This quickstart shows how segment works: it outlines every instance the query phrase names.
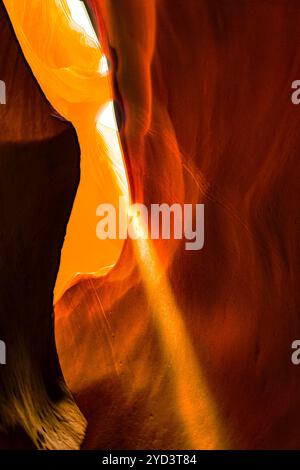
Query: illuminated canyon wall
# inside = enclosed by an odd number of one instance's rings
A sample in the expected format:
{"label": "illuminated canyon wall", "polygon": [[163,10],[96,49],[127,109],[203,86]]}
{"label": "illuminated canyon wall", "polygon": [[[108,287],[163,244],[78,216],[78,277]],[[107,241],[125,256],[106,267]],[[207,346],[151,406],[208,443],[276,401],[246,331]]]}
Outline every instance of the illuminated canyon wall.
{"label": "illuminated canyon wall", "polygon": [[[90,0],[86,2],[94,17],[101,45],[82,40],[83,32],[70,26],[70,17],[46,1],[40,29],[34,28],[29,3],[6,0],[5,4],[26,58],[48,99],[59,113],[75,125],[81,149],[81,180],[68,227],[67,244],[81,224],[81,215],[91,211],[89,222],[93,221],[97,204],[107,199],[114,203],[122,192],[101,133],[95,133],[96,117],[101,106],[114,98],[123,111],[120,138],[132,200],[145,203],[205,203],[205,247],[199,251],[185,251],[184,241],[142,240],[111,243],[106,250],[115,264],[104,277],[95,271],[105,266],[95,234],[96,216],[88,237],[95,237],[92,245],[86,246],[86,238],[77,237],[77,246],[87,258],[97,260],[98,265],[82,270],[55,304],[57,348],[64,376],[88,424],[84,448],[134,449],[227,448],[299,448],[299,371],[291,362],[291,343],[297,337],[300,326],[298,293],[299,269],[299,111],[291,102],[291,82],[300,77],[299,6],[297,1],[172,0],[149,1],[141,0]],[[111,75],[103,77],[97,67],[104,51],[111,65]],[[54,33],[48,42],[45,26],[48,22]],[[31,11],[38,11],[40,1],[34,1]],[[67,38],[63,47],[57,47],[63,35]],[[44,39],[36,45],[35,37]]]}

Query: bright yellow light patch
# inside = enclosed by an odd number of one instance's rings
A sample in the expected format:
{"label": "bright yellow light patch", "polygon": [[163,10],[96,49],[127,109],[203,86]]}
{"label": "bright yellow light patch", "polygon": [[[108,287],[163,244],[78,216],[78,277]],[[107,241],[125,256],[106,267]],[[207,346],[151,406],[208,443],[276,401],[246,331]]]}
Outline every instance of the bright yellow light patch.
{"label": "bright yellow light patch", "polygon": [[73,207],[61,256],[61,261],[55,289],[55,302],[60,297],[75,275],[81,273],[95,273],[108,266],[113,266],[119,257],[123,246],[123,240],[99,240],[96,235],[96,209],[100,203],[109,203],[117,207],[120,196],[128,195],[128,187],[125,167],[112,105],[112,91],[108,64],[94,31],[83,2],[76,0],[5,0],[5,5],[26,58],[46,96],[57,111],[68,120],[72,122],[76,130],[81,150],[81,179]]}

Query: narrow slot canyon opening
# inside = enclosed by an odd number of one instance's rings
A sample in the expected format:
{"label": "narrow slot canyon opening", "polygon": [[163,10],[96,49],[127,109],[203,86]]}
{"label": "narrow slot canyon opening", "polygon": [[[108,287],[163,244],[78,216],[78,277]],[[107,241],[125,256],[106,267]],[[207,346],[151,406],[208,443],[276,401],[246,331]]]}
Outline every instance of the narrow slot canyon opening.
{"label": "narrow slot canyon opening", "polygon": [[[80,110],[79,106],[71,121],[76,127],[82,152],[81,159],[81,181],[70,220],[68,224],[66,237],[61,255],[61,261],[54,293],[54,303],[61,297],[73,280],[88,273],[97,275],[106,274],[115,265],[122,251],[124,240],[114,239],[99,239],[96,232],[97,220],[96,212],[99,205],[104,203],[113,204],[117,212],[123,211],[122,216],[126,216],[129,204],[129,191],[126,171],[119,134],[114,102],[112,95],[111,71],[107,57],[101,52],[98,70],[99,76],[106,81],[106,85],[111,92],[111,96],[99,103],[99,109],[95,116],[94,121],[90,121],[90,128],[81,133]],[[93,45],[102,50],[88,10],[84,2],[80,0],[67,0],[67,6],[71,15],[71,27],[80,29],[81,33],[85,34],[86,42],[92,41]],[[121,196],[124,204],[119,207],[118,200]],[[81,107],[85,108],[85,102]],[[92,133],[96,134],[91,138]]]}

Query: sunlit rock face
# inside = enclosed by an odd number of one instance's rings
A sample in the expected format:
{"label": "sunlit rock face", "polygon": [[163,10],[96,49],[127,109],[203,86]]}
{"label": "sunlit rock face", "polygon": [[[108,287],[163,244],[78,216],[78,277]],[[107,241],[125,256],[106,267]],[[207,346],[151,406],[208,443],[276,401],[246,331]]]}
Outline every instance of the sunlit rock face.
{"label": "sunlit rock face", "polygon": [[[187,252],[181,242],[127,241],[116,266],[104,277],[87,275],[79,277],[56,304],[56,336],[59,355],[65,377],[89,423],[84,447],[117,449],[232,448],[299,448],[299,373],[290,360],[290,345],[300,329],[298,284],[299,278],[299,201],[298,197],[300,116],[290,99],[290,84],[300,76],[298,27],[300,14],[297,2],[257,0],[246,1],[146,0],[90,0],[86,2],[93,13],[102,46],[112,65],[113,94],[123,111],[124,120],[120,132],[132,199],[144,203],[200,202],[205,204],[205,246],[200,252]],[[80,62],[80,77],[85,76],[86,58],[90,56],[89,87],[62,88],[61,96],[51,85],[57,74],[47,80],[43,61],[37,65],[36,57],[43,57],[43,51],[36,47],[33,56],[26,57],[55,108],[69,120],[75,119],[76,129],[85,150],[96,157],[95,142],[86,139],[98,105],[112,98],[104,82],[94,75],[99,49],[80,47],[80,40],[72,51],[72,63]],[[24,31],[32,43],[31,29],[19,22],[15,1],[6,0],[15,28]],[[58,49],[55,66],[68,57],[66,50]],[[82,104],[90,97],[89,89],[95,98],[90,107]],[[118,195],[117,184],[109,195],[114,200]],[[108,181],[115,182],[107,164]],[[18,38],[25,52],[26,44],[19,33]],[[77,120],[76,114],[90,119]]]}
{"label": "sunlit rock face", "polygon": [[[83,3],[78,0],[62,0],[58,2],[51,0],[39,0],[19,2],[15,0],[5,0],[5,4],[18,39],[25,57],[46,96],[60,116],[72,122],[77,134],[81,152],[80,173],[80,183],[73,207],[61,256],[61,261],[55,287],[55,301],[59,298],[72,279],[79,273],[96,273],[105,271],[116,262],[122,250],[123,241],[106,240],[102,244],[95,235],[95,216],[97,206],[102,202],[109,202],[116,205],[119,195],[128,194],[124,165],[116,131],[103,124],[108,122],[103,117],[111,101],[110,77],[103,66],[103,52],[96,35],[91,26],[87,32],[79,23],[82,18],[82,8],[77,8]],[[89,25],[88,16],[83,26]]]}
{"label": "sunlit rock face", "polygon": [[[57,337],[64,370],[90,423],[85,447],[134,448],[256,448],[299,448],[299,371],[290,363],[290,344],[300,328],[298,283],[299,277],[299,199],[297,195],[299,172],[299,113],[290,100],[290,84],[299,74],[299,27],[300,13],[297,2],[181,1],[165,0],[157,2],[129,1],[95,1],[89,2],[95,9],[116,61],[115,80],[125,111],[125,125],[122,137],[135,198],[149,202],[176,200],[205,202],[205,247],[200,252],[188,253],[180,245],[166,268],[169,244],[149,247],[128,245],[115,269],[106,278],[83,280],[67,292],[57,306]],[[157,249],[160,255],[160,262],[152,260]],[[74,364],[72,353],[76,348],[77,356]],[[136,268],[140,275],[130,275]]]}
{"label": "sunlit rock face", "polygon": [[6,104],[0,106],[0,216],[1,220],[0,237],[0,337],[6,342],[7,362],[0,369],[0,446],[4,448],[19,448],[26,445],[26,438],[34,446],[40,448],[78,448],[84,435],[85,421],[65,386],[57,356],[54,338],[53,305],[53,290],[59,265],[60,253],[79,179],[79,163],[80,153],[76,135],[71,125],[56,118],[53,109],[44,97],[25,60],[2,2],[0,2],[0,64],[1,78],[6,84]]}

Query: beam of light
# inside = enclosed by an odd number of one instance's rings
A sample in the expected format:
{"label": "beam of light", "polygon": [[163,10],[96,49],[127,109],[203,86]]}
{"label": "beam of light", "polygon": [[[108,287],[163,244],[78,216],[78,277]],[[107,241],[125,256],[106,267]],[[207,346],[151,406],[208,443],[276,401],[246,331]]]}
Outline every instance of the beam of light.
{"label": "beam of light", "polygon": [[[203,448],[207,449],[224,447],[221,443],[221,435],[215,407],[212,401],[191,342],[182,317],[182,313],[176,303],[167,276],[162,267],[151,242],[141,237],[133,243],[137,250],[137,256],[145,287],[148,295],[155,324],[160,336],[165,358],[172,374],[176,404],[192,448]],[[9,12],[14,21],[14,26],[29,62],[40,79],[44,89],[49,90],[50,96],[63,112],[73,110],[78,128],[83,127],[81,135],[89,134],[90,130],[86,128],[87,124],[85,118],[88,114],[84,106],[79,110],[69,105],[68,99],[73,98],[69,101],[74,102],[74,93],[84,87],[85,83],[91,83],[88,76],[79,76],[67,67],[54,69],[43,59],[39,55],[32,46],[42,32],[41,25],[37,21],[36,26],[37,33],[31,28],[24,34],[22,20],[24,16],[25,2],[5,0],[5,4],[9,6]],[[128,191],[126,176],[116,126],[111,124],[112,117],[104,106],[100,112],[95,124],[100,134],[105,138],[106,144],[109,149],[108,154],[116,173],[119,171],[120,186],[124,192]],[[79,0],[68,0],[68,5],[74,22],[80,26],[88,37],[95,40],[95,34],[84,6]],[[54,20],[66,20],[55,2],[49,1],[44,3],[27,1],[27,5],[35,5],[36,11],[41,11],[41,5],[53,15]],[[82,215],[89,205],[91,199],[90,184],[84,188],[90,191],[85,193],[88,205],[82,205],[76,214],[79,219],[74,218],[75,237],[82,224]],[[61,98],[60,94],[56,94],[56,87],[68,79],[75,82],[75,87],[64,87],[65,92],[69,92],[71,96],[65,96]],[[72,241],[70,245],[70,259],[74,258],[74,245],[81,250],[81,246]],[[86,57],[93,57],[86,46]],[[141,225],[137,230],[138,234],[144,233]],[[49,39],[56,39],[52,29]],[[103,71],[107,73],[104,58]],[[85,100],[84,93],[79,99]],[[82,148],[86,142],[83,137]],[[89,150],[87,143],[84,149]],[[106,175],[112,176],[107,170]],[[49,14],[43,16],[49,19]],[[57,47],[57,40],[53,44]],[[99,53],[99,63],[101,58]],[[99,76],[101,71],[100,65]]]}
{"label": "beam of light", "polygon": [[182,317],[182,313],[176,304],[167,276],[164,272],[151,241],[147,239],[147,233],[139,217],[137,217],[134,226],[139,237],[135,242],[135,246],[143,281],[148,297],[155,324],[161,340],[167,364],[169,364],[173,379],[177,408],[192,449],[213,449],[224,448],[224,440],[221,432],[216,410],[201,370]]}

